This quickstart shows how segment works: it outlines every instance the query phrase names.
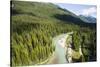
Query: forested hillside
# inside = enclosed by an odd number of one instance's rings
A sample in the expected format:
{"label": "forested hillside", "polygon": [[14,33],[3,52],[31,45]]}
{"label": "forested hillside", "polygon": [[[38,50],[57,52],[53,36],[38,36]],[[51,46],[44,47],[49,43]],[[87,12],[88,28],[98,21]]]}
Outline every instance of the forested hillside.
{"label": "forested hillside", "polygon": [[[89,56],[93,55],[94,57],[95,58],[89,57],[96,60],[96,24],[94,23],[86,23],[83,21],[78,17],[74,14],[67,10],[61,8],[51,3],[42,3],[36,2],[12,1],[11,4],[11,39],[11,65],[15,66],[18,65],[31,65],[38,64],[44,61],[50,57],[48,56],[51,56],[55,50],[55,46],[52,43],[52,38],[57,35],[64,33],[66,33],[72,31],[76,31],[80,34],[79,35],[82,35],[84,40],[81,42],[85,48],[86,46],[87,48],[82,51],[84,51],[84,55],[87,56],[87,54],[86,52],[88,51]],[[75,46],[76,51],[80,43],[77,43],[79,41],[75,41],[76,47]],[[86,60],[84,61],[89,61],[86,57]],[[78,37],[80,36],[76,36]]]}

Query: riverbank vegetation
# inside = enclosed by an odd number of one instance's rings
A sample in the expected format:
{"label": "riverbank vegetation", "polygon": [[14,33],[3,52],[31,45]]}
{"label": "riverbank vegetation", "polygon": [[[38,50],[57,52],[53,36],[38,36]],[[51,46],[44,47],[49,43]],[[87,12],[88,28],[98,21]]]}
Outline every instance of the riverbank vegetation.
{"label": "riverbank vegetation", "polygon": [[[73,62],[81,62],[79,61],[83,62],[94,61],[96,61],[96,34],[95,30],[91,31],[90,29],[86,29],[83,31],[84,30],[78,31],[76,33],[76,31],[71,35],[69,36],[72,36],[72,42],[69,43],[71,45],[72,51],[72,56]],[[80,50],[81,48],[82,55],[80,54]],[[66,39],[67,44],[68,42]],[[79,58],[76,58],[77,57]]]}
{"label": "riverbank vegetation", "polygon": [[[96,56],[96,37],[94,33],[95,29],[95,24],[90,24],[86,23],[78,18],[77,17],[77,16],[72,13],[57,6],[53,4],[49,3],[42,3],[32,2],[16,1],[12,1],[11,4],[11,66],[29,65],[34,65],[38,63],[40,63],[46,60],[55,50],[54,44],[53,46],[52,43],[52,38],[60,34],[69,32],[74,31],[78,31],[82,34],[82,39],[83,39],[81,43],[84,47],[88,45],[90,50],[88,51],[90,55]],[[77,42],[79,41],[75,41],[75,51],[78,48],[80,43]],[[86,53],[87,48],[85,49],[83,49],[83,54],[87,56],[88,53]],[[77,38],[73,40],[80,39],[78,37],[80,36],[75,35],[76,37]],[[73,20],[77,21],[78,23],[75,24],[75,21],[73,24]],[[64,19],[66,19],[67,16],[69,19],[68,21]],[[92,38],[87,38],[90,37]],[[87,57],[86,60],[87,62]],[[87,44],[91,44],[89,45]],[[88,58],[90,58],[89,56]],[[64,18],[61,18],[62,17]]]}
{"label": "riverbank vegetation", "polygon": [[82,56],[79,51],[76,51],[72,49],[72,62],[82,62]]}

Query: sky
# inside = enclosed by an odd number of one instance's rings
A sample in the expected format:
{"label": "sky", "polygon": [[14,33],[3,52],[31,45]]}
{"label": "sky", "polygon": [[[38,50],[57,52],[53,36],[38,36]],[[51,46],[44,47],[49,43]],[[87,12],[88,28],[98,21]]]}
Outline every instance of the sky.
{"label": "sky", "polygon": [[83,5],[77,4],[73,4],[59,3],[55,4],[59,6],[60,6],[60,7],[68,10],[72,12],[77,15],[83,15],[88,16],[92,16],[96,18],[96,15],[97,9],[96,5]]}

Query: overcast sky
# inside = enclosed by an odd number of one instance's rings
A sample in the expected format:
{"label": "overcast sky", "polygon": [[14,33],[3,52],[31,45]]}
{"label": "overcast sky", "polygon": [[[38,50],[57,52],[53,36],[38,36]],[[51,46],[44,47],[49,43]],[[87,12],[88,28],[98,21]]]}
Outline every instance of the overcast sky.
{"label": "overcast sky", "polygon": [[76,14],[76,15],[80,15],[91,16],[96,17],[96,14],[97,10],[96,12],[97,9],[95,5],[84,5],[74,4],[70,4],[60,3],[55,4],[59,6],[60,6],[60,7],[68,10]]}

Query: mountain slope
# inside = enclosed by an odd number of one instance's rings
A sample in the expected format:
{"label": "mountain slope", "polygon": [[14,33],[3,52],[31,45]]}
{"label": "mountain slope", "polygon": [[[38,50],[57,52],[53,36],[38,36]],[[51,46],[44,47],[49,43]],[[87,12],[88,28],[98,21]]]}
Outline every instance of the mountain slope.
{"label": "mountain slope", "polygon": [[95,18],[91,16],[87,16],[79,15],[80,19],[81,19],[86,22],[89,23],[96,23],[96,18]]}
{"label": "mountain slope", "polygon": [[18,2],[13,2],[13,6],[14,5],[12,10],[12,14],[14,15],[19,14],[24,14],[25,15],[26,14],[32,16],[38,17],[43,20],[46,19],[59,21],[63,21],[64,22],[76,24],[82,26],[95,26],[95,24],[91,24],[85,23],[85,22],[82,18],[82,20],[77,16],[69,11],[61,8],[53,4],[49,3],[36,3],[32,2],[34,3],[30,2],[23,2],[23,5],[21,1],[20,2],[16,1]]}

